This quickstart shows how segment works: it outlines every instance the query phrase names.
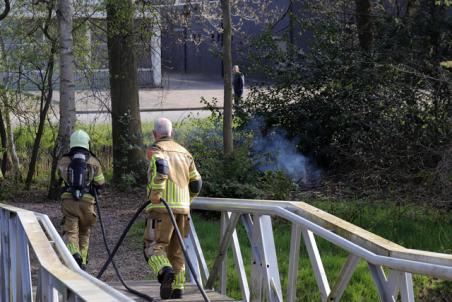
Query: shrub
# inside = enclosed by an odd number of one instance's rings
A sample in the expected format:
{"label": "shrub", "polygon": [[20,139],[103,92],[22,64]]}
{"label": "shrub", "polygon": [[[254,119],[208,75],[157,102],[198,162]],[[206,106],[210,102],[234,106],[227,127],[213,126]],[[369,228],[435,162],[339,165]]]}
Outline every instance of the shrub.
{"label": "shrub", "polygon": [[[367,52],[360,49],[356,27],[338,13],[347,2],[328,3],[331,7],[315,1],[308,2],[306,10],[310,14],[297,21],[303,34],[311,37],[308,52],[289,44],[289,51],[281,50],[269,31],[255,43],[254,68],[266,74],[271,83],[254,87],[245,105],[250,118],[264,117],[267,127],[283,127],[290,138],[296,138],[301,152],[311,155],[333,175],[339,176],[380,190],[405,189],[410,192],[412,187],[432,193],[444,194],[438,198],[449,198],[444,187],[451,189],[450,172],[445,172],[444,165],[452,141],[451,72],[440,66],[441,57],[450,53],[452,37],[447,29],[450,24],[442,8],[423,3],[425,9],[418,10],[415,20],[401,20],[385,9],[376,7],[379,18],[375,18],[374,44],[372,49]],[[444,182],[439,186],[431,186],[431,180],[438,170],[442,170],[443,176],[434,180]],[[437,35],[448,37],[440,40],[432,40]],[[409,189],[399,184],[409,184]],[[355,9],[350,1],[350,10]],[[399,22],[406,22],[402,27]],[[433,15],[440,19],[432,19]]]}

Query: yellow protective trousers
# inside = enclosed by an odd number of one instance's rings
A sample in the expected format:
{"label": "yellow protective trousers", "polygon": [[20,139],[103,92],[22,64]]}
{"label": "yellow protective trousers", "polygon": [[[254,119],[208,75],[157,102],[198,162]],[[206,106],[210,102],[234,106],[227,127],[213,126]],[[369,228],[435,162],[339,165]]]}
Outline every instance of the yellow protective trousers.
{"label": "yellow protective trousers", "polygon": [[64,236],[63,237],[69,250],[73,254],[80,253],[84,264],[86,265],[88,260],[88,251],[91,228],[96,222],[96,215],[93,202],[83,201],[77,201],[73,199],[63,199],[62,203],[63,223]]}
{"label": "yellow protective trousers", "polygon": [[[144,253],[148,260],[148,264],[155,273],[158,273],[163,267],[168,266],[172,268],[176,276],[173,288],[178,288],[183,289],[185,281],[185,261],[182,249],[180,245],[175,231],[168,214],[151,211],[150,218],[147,219],[144,234]],[[177,224],[182,236],[185,237],[189,234],[189,215],[183,214],[175,214]]]}

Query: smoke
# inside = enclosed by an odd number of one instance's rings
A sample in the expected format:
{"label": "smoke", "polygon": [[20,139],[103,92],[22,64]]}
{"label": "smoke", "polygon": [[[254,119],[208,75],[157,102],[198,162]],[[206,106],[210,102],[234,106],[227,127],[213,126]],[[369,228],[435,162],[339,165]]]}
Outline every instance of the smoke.
{"label": "smoke", "polygon": [[268,171],[281,171],[292,179],[296,183],[306,186],[313,186],[317,185],[321,182],[324,173],[316,164],[312,159],[300,153],[297,149],[297,139],[288,140],[285,131],[279,128],[273,128],[266,131],[265,136],[262,131],[264,128],[264,121],[260,118],[256,118],[248,124],[247,128],[254,133],[252,148],[256,165],[259,171],[263,172]]}

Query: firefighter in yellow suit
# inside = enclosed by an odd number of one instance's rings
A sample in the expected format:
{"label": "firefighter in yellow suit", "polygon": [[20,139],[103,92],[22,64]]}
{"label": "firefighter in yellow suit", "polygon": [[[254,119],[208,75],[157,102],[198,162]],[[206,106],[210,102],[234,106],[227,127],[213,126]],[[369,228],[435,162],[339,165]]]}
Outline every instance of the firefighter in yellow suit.
{"label": "firefighter in yellow suit", "polygon": [[187,237],[189,230],[189,216],[191,200],[200,192],[202,185],[201,177],[197,170],[192,156],[187,150],[172,139],[172,124],[167,118],[160,118],[155,121],[153,134],[156,141],[148,152],[149,164],[147,189],[148,197],[151,202],[146,210],[148,217],[144,233],[144,253],[150,267],[157,274],[160,284],[160,295],[162,299],[175,299],[182,298],[185,280],[185,262],[183,253],[169,216],[164,206],[159,200],[164,197],[173,211],[182,236]]}
{"label": "firefighter in yellow suit", "polygon": [[88,260],[88,252],[91,227],[96,223],[95,199],[90,189],[99,189],[104,185],[105,180],[99,160],[91,153],[89,145],[90,139],[88,134],[82,130],[77,130],[70,136],[70,152],[62,157],[58,163],[58,172],[60,179],[64,184],[64,191],[61,196],[62,204],[64,239],[69,250],[80,267],[85,271]]}

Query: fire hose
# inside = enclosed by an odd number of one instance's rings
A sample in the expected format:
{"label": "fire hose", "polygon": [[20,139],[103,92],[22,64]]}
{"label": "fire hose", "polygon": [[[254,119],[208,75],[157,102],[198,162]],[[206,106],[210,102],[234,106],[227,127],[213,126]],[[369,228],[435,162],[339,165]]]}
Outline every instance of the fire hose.
{"label": "fire hose", "polygon": [[[106,234],[103,222],[99,203],[99,199],[98,194],[96,189],[93,189],[95,198],[97,211],[101,228],[104,245],[106,249],[108,255],[116,274],[122,285],[131,293],[147,301],[151,302],[155,301],[155,299],[128,286],[123,279],[121,274],[114,261],[113,262],[113,257],[119,247],[119,244],[114,250],[112,255],[106,238]],[[129,230],[133,223],[142,211],[147,205],[149,203],[146,203],[141,206],[137,212],[130,221],[125,230],[123,233],[124,236],[121,236],[120,240],[122,241]],[[107,267],[104,264],[104,266],[97,276],[99,279]]]}
{"label": "fire hose", "polygon": [[[140,214],[148,206],[149,202],[148,200],[140,206],[128,223],[115,246],[111,252],[106,240],[106,236],[104,227],[98,202],[98,196],[95,189],[95,193],[96,205],[100,222],[104,244],[109,257],[99,272],[96,277],[100,279],[110,263],[111,263],[120,281],[127,290],[133,294],[151,302],[156,300],[154,298],[130,288],[124,281],[113,260],[114,257],[130,229]],[[174,215],[171,209],[164,198],[159,199],[164,205],[169,215],[184,255],[185,259],[187,263],[198,288],[205,302],[210,302],[210,301],[199,280],[197,274],[189,257]]]}

